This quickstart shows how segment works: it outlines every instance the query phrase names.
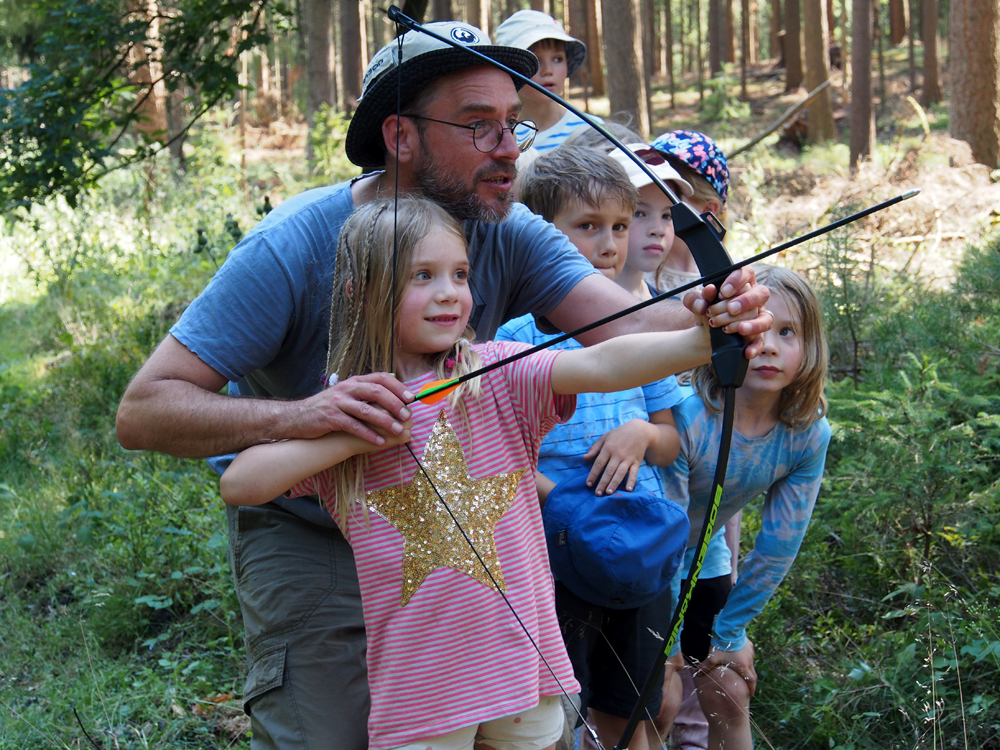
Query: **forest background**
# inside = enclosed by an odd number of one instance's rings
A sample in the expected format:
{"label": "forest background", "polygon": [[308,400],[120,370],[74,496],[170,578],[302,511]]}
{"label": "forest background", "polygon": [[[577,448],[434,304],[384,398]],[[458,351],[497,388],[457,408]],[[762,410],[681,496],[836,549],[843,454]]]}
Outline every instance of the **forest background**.
{"label": "forest background", "polygon": [[[682,126],[711,133],[731,156],[729,251],[741,258],[904,190],[921,188],[920,196],[776,259],[808,276],[822,295],[832,354],[828,392],[833,436],[821,498],[798,560],[775,598],[751,626],[761,678],[753,709],[758,745],[776,748],[1000,748],[1000,170],[1000,7],[990,0],[533,0],[589,45],[589,61],[570,85],[573,102],[602,117],[624,112],[647,135]],[[239,700],[245,675],[241,623],[226,556],[225,519],[215,477],[203,462],[123,451],[114,438],[114,411],[127,382],[247,229],[289,195],[358,174],[343,155],[343,140],[367,61],[393,34],[382,0],[176,0],[164,3],[111,0],[0,0],[0,748],[247,748],[249,728]],[[403,7],[414,18],[466,20],[488,31],[523,4],[516,0],[414,0]],[[743,543],[750,546],[760,522],[759,505],[745,516]],[[774,124],[818,88],[808,106]]]}

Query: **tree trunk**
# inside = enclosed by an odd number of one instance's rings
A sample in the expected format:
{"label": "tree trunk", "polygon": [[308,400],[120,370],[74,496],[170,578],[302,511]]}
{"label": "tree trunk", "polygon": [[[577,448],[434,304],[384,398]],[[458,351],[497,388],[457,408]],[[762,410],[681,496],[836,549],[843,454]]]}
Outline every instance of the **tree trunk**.
{"label": "tree trunk", "polygon": [[482,29],[482,9],[480,0],[466,0],[466,12],[467,22],[471,25]]}
{"label": "tree trunk", "polygon": [[889,0],[889,40],[891,45],[896,46],[901,43],[907,31],[907,13],[905,0]]}
{"label": "tree trunk", "polygon": [[645,138],[649,134],[650,125],[645,84],[643,72],[644,68],[641,30],[638,23],[641,6],[639,0],[603,0],[602,9],[605,16],[615,19],[615,23],[606,24],[604,32],[607,61],[607,88],[611,115],[624,111],[632,117],[635,129]]}
{"label": "tree trunk", "polygon": [[770,41],[769,58],[778,59],[783,56],[779,53],[781,47],[780,34],[783,28],[783,18],[781,0],[772,0],[771,7],[770,30]]}
{"label": "tree trunk", "polygon": [[952,136],[968,142],[977,161],[992,168],[1000,165],[1000,12],[996,0],[952,0],[949,11],[950,55],[949,59],[950,107],[949,125]]}
{"label": "tree trunk", "polygon": [[650,0],[651,13],[647,22],[652,26],[652,35],[653,47],[652,51],[653,69],[653,75],[664,76],[663,54],[663,46],[662,42],[665,35],[664,20],[664,9],[662,4],[656,3]]}
{"label": "tree trunk", "polygon": [[852,56],[850,162],[852,168],[856,168],[862,158],[871,154],[874,149],[874,128],[871,89],[872,29],[872,0],[853,0],[852,9]]}
{"label": "tree trunk", "polygon": [[694,14],[694,24],[696,33],[695,50],[695,56],[697,81],[699,97],[699,107],[703,104],[704,100],[703,71],[704,68],[702,55],[703,49],[702,35],[701,4],[700,0],[694,0],[693,8]]}
{"label": "tree trunk", "polygon": [[912,94],[916,89],[915,41],[915,29],[916,9],[915,0],[908,0],[909,16],[911,20],[908,30],[908,61],[909,83],[909,90]]}
{"label": "tree trunk", "polygon": [[847,32],[846,33],[848,14],[848,0],[842,0],[840,21],[841,33],[841,45],[842,51],[841,56],[843,68],[842,71],[842,97],[845,104],[849,102],[848,88],[851,71],[851,59],[849,51]]}
{"label": "tree trunk", "polygon": [[506,0],[505,7],[505,19],[520,9],[520,4],[518,0]]}
{"label": "tree trunk", "polygon": [[444,21],[453,20],[453,16],[451,0],[432,0],[432,20],[436,22],[439,21]]}
{"label": "tree trunk", "polygon": [[[829,77],[827,44],[828,34],[827,20],[823,7],[823,0],[802,0],[803,26],[805,31],[806,71],[805,79],[806,87],[811,91],[822,84]],[[814,144],[834,139],[836,135],[833,119],[830,92],[829,87],[815,97],[808,107],[808,141]]]}
{"label": "tree trunk", "polygon": [[741,0],[741,54],[740,58],[741,66],[741,99],[748,100],[747,77],[747,71],[750,54],[752,47],[750,41],[750,21],[751,17],[750,0]]}
{"label": "tree trunk", "polygon": [[828,35],[827,39],[828,43],[832,43],[834,36],[834,32],[836,28],[836,21],[834,9],[834,0],[824,0],[825,11],[826,11]]}
{"label": "tree trunk", "polygon": [[[166,88],[163,80],[163,72],[159,54],[160,47],[159,28],[159,10],[155,1],[147,3],[139,2],[128,3],[131,12],[144,18],[149,24],[148,45],[135,45],[129,50],[128,60],[130,67],[130,81],[137,89],[135,93],[136,100],[133,110],[142,117],[135,125],[136,129],[152,140],[165,144],[168,139],[168,129],[166,105]],[[154,51],[151,58],[148,53],[148,49]]]}
{"label": "tree trunk", "polygon": [[665,57],[664,61],[669,84],[670,100],[670,105],[671,109],[675,109],[675,84],[673,50],[673,31],[672,4],[671,0],[664,0],[665,8],[665,22],[664,45]]}
{"label": "tree trunk", "polygon": [[750,0],[749,4],[748,47],[748,64],[755,64],[758,60],[760,56],[759,7],[757,0]]}
{"label": "tree trunk", "polygon": [[600,97],[604,96],[606,91],[603,67],[604,53],[602,47],[602,22],[603,18],[602,5],[596,0],[583,0],[586,13],[587,33],[587,46],[588,50],[587,61],[589,69],[592,96]]}
{"label": "tree trunk", "polygon": [[530,0],[530,5],[531,9],[536,11],[548,13],[546,6],[545,0]]}
{"label": "tree trunk", "polygon": [[723,62],[732,63],[736,62],[735,43],[735,38],[734,13],[733,0],[724,0],[723,7]]}
{"label": "tree trunk", "polygon": [[481,22],[480,27],[488,36],[491,32],[492,24],[492,4],[491,0],[479,0],[480,8],[480,16]]}
{"label": "tree trunk", "polygon": [[923,9],[922,24],[922,38],[924,49],[924,77],[921,103],[925,106],[938,102],[943,98],[939,80],[938,45],[938,0],[922,0]]}
{"label": "tree trunk", "polygon": [[708,13],[708,28],[709,66],[710,74],[713,78],[721,72],[724,52],[724,21],[723,16],[724,0],[709,0]]}
{"label": "tree trunk", "polygon": [[655,23],[654,0],[640,0],[638,6],[638,13],[637,20],[642,50],[643,71],[647,110],[649,114],[651,131],[653,124],[652,89],[652,81],[654,65],[653,57],[654,53]]}
{"label": "tree trunk", "polygon": [[361,82],[362,76],[361,57],[360,0],[340,0],[341,54],[342,81],[344,98],[344,111],[349,114],[353,112],[361,92]]}
{"label": "tree trunk", "polygon": [[[335,81],[333,65],[334,54],[332,38],[333,0],[307,0],[305,9],[307,17],[308,30],[307,49],[307,122],[311,133],[314,126],[314,119],[322,104],[334,106],[336,102]],[[307,159],[311,164],[313,160],[312,140],[307,138]]]}
{"label": "tree trunk", "polygon": [[[588,33],[586,7],[585,9],[586,0],[564,0],[565,22],[564,26],[570,35],[585,42],[589,42]],[[575,73],[572,80],[586,89],[590,82],[589,65],[584,63]],[[588,44],[588,57],[593,56],[594,52]]]}
{"label": "tree trunk", "polygon": [[[404,0],[401,7],[403,13],[419,23],[422,23],[426,14],[429,0]],[[405,28],[401,31],[405,32]]]}
{"label": "tree trunk", "polygon": [[785,26],[784,49],[786,64],[786,91],[795,91],[802,85],[803,79],[802,47],[801,38],[800,11],[800,0],[785,0]]}

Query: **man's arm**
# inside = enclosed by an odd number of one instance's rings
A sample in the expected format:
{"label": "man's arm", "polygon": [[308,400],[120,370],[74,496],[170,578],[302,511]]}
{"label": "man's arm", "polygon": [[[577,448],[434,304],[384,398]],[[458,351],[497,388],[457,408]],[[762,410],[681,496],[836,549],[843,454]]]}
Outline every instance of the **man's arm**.
{"label": "man's arm", "polygon": [[380,446],[386,442],[372,427],[399,435],[410,414],[405,405],[414,398],[400,382],[385,372],[350,378],[307,399],[292,401],[265,399],[233,398],[219,393],[227,379],[200,359],[172,335],[168,335],[135,377],[125,392],[116,417],[117,436],[122,446],[131,450],[154,450],[181,457],[197,458],[226,454],[263,442],[292,438],[315,438],[333,431],[347,432]]}
{"label": "man's arm", "polygon": [[[772,317],[761,312],[770,294],[766,287],[756,284],[753,268],[745,267],[734,272],[723,285],[724,299],[708,309],[714,327],[726,327],[727,332],[735,332],[754,340],[747,348],[748,359],[757,356],[763,341],[756,337],[770,328]],[[636,304],[636,298],[603,276],[595,274],[584,278],[571,289],[562,300],[545,318],[560,330],[570,331]],[[664,300],[579,336],[579,342],[587,346],[624,334],[651,331],[678,330],[691,327],[695,324],[694,316],[679,302]],[[702,313],[707,306],[700,297],[685,298],[685,304],[691,304],[696,313]],[[710,300],[715,299],[715,288],[709,285],[704,294]],[[733,290],[743,290],[736,295]]]}

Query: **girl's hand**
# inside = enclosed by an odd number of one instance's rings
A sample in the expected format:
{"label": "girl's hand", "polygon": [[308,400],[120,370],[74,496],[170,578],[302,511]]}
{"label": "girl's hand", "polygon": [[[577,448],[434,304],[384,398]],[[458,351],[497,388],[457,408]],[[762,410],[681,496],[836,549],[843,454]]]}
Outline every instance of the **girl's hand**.
{"label": "girl's hand", "polygon": [[634,491],[638,471],[650,443],[655,437],[652,426],[644,420],[636,419],[610,431],[599,439],[584,456],[584,460],[595,460],[586,482],[589,487],[597,483],[594,493],[598,496],[614,493],[626,478],[625,490]]}
{"label": "girl's hand", "polygon": [[746,644],[743,648],[736,651],[725,651],[717,649],[713,649],[708,658],[698,666],[701,673],[709,673],[713,670],[731,669],[743,678],[752,697],[756,688],[757,677],[754,665],[754,648],[752,642],[748,639]]}

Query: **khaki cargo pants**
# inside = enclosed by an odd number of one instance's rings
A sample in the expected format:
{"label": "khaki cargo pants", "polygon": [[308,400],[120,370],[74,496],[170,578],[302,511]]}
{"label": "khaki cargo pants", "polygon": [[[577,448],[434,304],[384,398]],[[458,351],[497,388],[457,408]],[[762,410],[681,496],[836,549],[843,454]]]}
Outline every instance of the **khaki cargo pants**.
{"label": "khaki cargo pants", "polygon": [[252,507],[228,508],[231,562],[244,621],[249,667],[243,698],[246,712],[251,717],[251,750],[364,750],[367,746],[367,722],[370,706],[365,655],[366,643],[357,571],[351,549],[338,529],[318,527],[274,504]]}

